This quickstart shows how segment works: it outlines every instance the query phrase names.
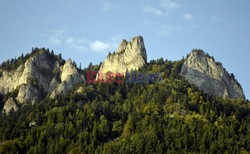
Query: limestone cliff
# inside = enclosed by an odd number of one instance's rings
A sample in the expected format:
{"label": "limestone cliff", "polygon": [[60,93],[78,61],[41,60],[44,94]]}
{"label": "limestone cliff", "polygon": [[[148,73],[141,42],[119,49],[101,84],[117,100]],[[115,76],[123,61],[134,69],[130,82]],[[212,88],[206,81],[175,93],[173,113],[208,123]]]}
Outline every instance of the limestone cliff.
{"label": "limestone cliff", "polygon": [[13,98],[9,98],[6,102],[4,108],[3,107],[3,112],[4,112],[8,114],[11,110],[16,111],[18,108],[16,103],[14,99]]}
{"label": "limestone cliff", "polygon": [[122,41],[115,53],[108,55],[104,62],[103,63],[100,68],[99,73],[105,73],[110,72],[117,73],[121,73],[125,74],[126,72],[127,71],[136,70],[143,66],[147,61],[147,57],[146,50],[144,44],[143,38],[141,36],[137,36],[137,37],[132,38],[130,42],[128,42],[125,40]]}
{"label": "limestone cliff", "polygon": [[[16,103],[21,105],[30,102],[35,102],[40,100],[47,95],[50,94],[49,98],[55,98],[59,94],[64,94],[68,92],[73,89],[76,84],[85,82],[84,76],[79,73],[76,67],[70,59],[65,64],[65,61],[59,57],[43,49],[37,49],[31,56],[22,61],[25,61],[14,69],[8,70],[4,69],[0,70],[2,75],[0,77],[0,93],[5,95],[9,93],[17,92],[15,98],[10,99],[5,103],[4,108],[5,112],[8,113],[12,107],[15,111],[17,108]],[[12,101],[15,99],[16,102]]]}
{"label": "limestone cliff", "polygon": [[80,74],[77,70],[75,66],[72,65],[72,62],[70,58],[63,66],[61,69],[61,83],[53,90],[51,96],[50,94],[50,98],[54,98],[59,94],[65,94],[69,92],[69,91],[73,89],[76,84],[85,82],[85,80],[84,76]]}
{"label": "limestone cliff", "polygon": [[214,58],[205,53],[201,50],[193,50],[189,55],[185,61],[182,67],[181,72],[180,74],[184,77],[192,84],[196,86],[201,90],[202,90],[206,93],[215,96],[220,96],[224,98],[241,99],[245,99],[244,93],[242,88],[241,86],[234,77],[234,76],[228,73],[221,63],[215,61]]}

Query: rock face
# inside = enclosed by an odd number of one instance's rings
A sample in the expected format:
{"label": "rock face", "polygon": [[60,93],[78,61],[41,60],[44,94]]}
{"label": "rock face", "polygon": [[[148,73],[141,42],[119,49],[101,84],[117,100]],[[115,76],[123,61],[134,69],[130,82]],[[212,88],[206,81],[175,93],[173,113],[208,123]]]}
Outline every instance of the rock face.
{"label": "rock face", "polygon": [[17,105],[14,99],[13,98],[9,98],[6,102],[4,106],[3,111],[8,114],[12,109],[15,111],[18,109]]}
{"label": "rock face", "polygon": [[9,100],[5,102],[4,108],[7,114],[9,112],[11,107],[15,110],[18,108],[13,104],[24,104],[29,102],[33,103],[40,100],[46,96],[46,95],[50,94],[49,98],[54,98],[60,94],[65,94],[71,90],[72,90],[75,85],[79,83],[84,83],[85,79],[84,75],[79,73],[76,67],[70,59],[66,63],[58,56],[54,55],[45,50],[40,49],[31,56],[22,64],[15,69],[10,71],[4,70],[0,70],[3,73],[0,77],[0,94],[7,94],[11,92],[17,91],[16,98],[15,96],[16,102]]}
{"label": "rock face", "polygon": [[245,99],[244,93],[242,88],[241,86],[237,81],[232,74],[230,75],[222,65],[221,63],[215,61],[214,58],[203,52],[205,51],[199,50],[193,50],[189,55],[185,61],[181,69],[181,76],[185,77],[190,83],[196,86],[201,90],[210,95],[224,97],[222,98],[241,99]]}
{"label": "rock face", "polygon": [[61,94],[65,94],[67,93],[74,88],[74,86],[80,83],[83,83],[83,80],[85,83],[85,79],[84,76],[80,74],[77,70],[75,66],[72,65],[72,62],[70,58],[63,66],[61,70],[61,83],[55,88],[50,96],[50,98],[54,99],[57,95]]}
{"label": "rock face", "polygon": [[136,70],[143,66],[147,61],[147,57],[146,50],[144,44],[143,39],[141,36],[137,36],[137,37],[132,38],[130,42],[128,42],[125,40],[122,41],[115,53],[108,55],[104,62],[101,66],[99,72],[100,73],[108,73],[106,72],[120,73],[125,74],[126,72],[127,71]]}

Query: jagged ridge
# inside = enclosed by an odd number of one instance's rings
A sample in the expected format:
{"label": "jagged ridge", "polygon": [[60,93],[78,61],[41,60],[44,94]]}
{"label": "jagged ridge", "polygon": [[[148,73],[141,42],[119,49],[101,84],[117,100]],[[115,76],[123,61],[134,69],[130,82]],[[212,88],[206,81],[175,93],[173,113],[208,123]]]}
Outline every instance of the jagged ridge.
{"label": "jagged ridge", "polygon": [[[29,56],[24,59],[17,67],[7,67],[7,65],[1,69],[2,75],[0,78],[0,93],[5,95],[12,92],[16,91],[16,95],[15,95],[7,100],[4,107],[5,112],[9,112],[12,108],[17,109],[17,104],[24,104],[28,102],[36,102],[42,99],[49,94],[52,99],[60,94],[64,94],[71,90],[77,84],[86,81],[83,75],[79,73],[76,66],[70,59],[66,62],[59,56],[53,54],[43,48],[39,49],[35,48]],[[8,68],[13,68],[9,70]]]}
{"label": "jagged ridge", "polygon": [[193,50],[189,55],[185,61],[182,67],[181,72],[180,74],[186,78],[190,83],[195,85],[196,86],[201,90],[202,90],[207,93],[214,96],[219,96],[224,98],[241,99],[245,99],[245,96],[242,88],[235,78],[234,75],[228,73],[221,63],[215,61],[214,58],[205,53],[204,51],[200,50]]}
{"label": "jagged ridge", "polygon": [[141,36],[137,36],[137,37],[132,38],[130,42],[128,42],[125,40],[122,41],[119,46],[115,53],[113,54],[108,55],[104,62],[101,66],[99,72],[100,73],[105,73],[109,72],[118,73],[126,73],[126,71],[136,70],[145,65],[147,61],[147,57],[146,50],[144,44],[143,38]]}

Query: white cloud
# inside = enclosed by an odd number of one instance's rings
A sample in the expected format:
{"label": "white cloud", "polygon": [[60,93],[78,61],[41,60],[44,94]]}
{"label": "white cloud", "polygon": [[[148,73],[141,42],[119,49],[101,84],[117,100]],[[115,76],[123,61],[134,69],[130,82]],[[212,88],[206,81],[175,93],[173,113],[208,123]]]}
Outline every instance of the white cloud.
{"label": "white cloud", "polygon": [[183,29],[182,28],[181,26],[175,26],[177,27],[170,25],[166,24],[162,24],[164,25],[161,25],[157,32],[157,36],[163,36],[167,37],[171,35],[171,34],[175,32],[179,32]]}
{"label": "white cloud", "polygon": [[168,36],[174,31],[174,27],[170,25],[161,25],[161,26],[158,30],[157,34],[159,35],[157,36]]}
{"label": "white cloud", "polygon": [[146,13],[148,13],[159,16],[164,15],[168,15],[168,11],[171,10],[175,9],[180,7],[180,4],[176,3],[171,0],[161,0],[157,7],[149,6],[146,7],[142,10]]}
{"label": "white cloud", "polygon": [[144,7],[144,12],[153,14],[158,16],[162,15],[162,11],[156,8],[150,7],[146,7],[145,9]]}
{"label": "white cloud", "polygon": [[109,43],[100,41],[98,40],[95,41],[90,43],[90,49],[96,52],[102,52],[111,48],[111,45]]}
{"label": "white cloud", "polygon": [[118,44],[120,43],[122,39],[121,35],[116,35],[112,36],[109,40],[104,42],[105,41],[96,40],[89,43],[89,49],[94,52],[105,53],[111,52],[115,50],[117,47],[118,49]]}
{"label": "white cloud", "polygon": [[77,39],[72,37],[68,35],[67,35],[66,31],[62,30],[56,30],[58,31],[54,31],[49,34],[49,42],[54,45],[59,46],[65,45],[66,46],[75,50],[80,51],[84,51],[86,50],[86,46],[85,48],[87,42],[83,39]]}
{"label": "white cloud", "polygon": [[58,38],[51,36],[49,39],[51,43],[58,46],[62,44],[62,41]]}
{"label": "white cloud", "polygon": [[161,7],[162,7],[169,10],[171,9],[175,9],[180,7],[180,4],[174,2],[170,0],[162,0],[161,3]]}
{"label": "white cloud", "polygon": [[94,41],[83,39],[85,38],[76,38],[69,35],[68,34],[66,31],[62,30],[52,31],[49,35],[46,35],[46,36],[51,44],[56,46],[60,46],[67,47],[73,50],[75,50],[81,52],[89,51],[94,52],[102,53],[106,54],[109,51],[113,51],[118,47],[118,43],[122,40],[122,37],[119,35],[115,35],[113,36],[107,41],[94,40]]}
{"label": "white cloud", "polygon": [[148,13],[159,16],[164,15],[168,15],[169,11],[168,13],[169,10],[173,10],[180,7],[180,4],[178,3],[176,3],[171,0],[161,0],[160,5],[159,3],[157,7],[155,7],[149,6],[144,8],[143,11],[143,12]]}
{"label": "white cloud", "polygon": [[200,25],[196,24],[194,24],[187,28],[189,31],[197,30],[200,29]]}
{"label": "white cloud", "polygon": [[194,20],[193,19],[193,15],[188,13],[187,13],[183,15],[183,18],[188,21]]}
{"label": "white cloud", "polygon": [[215,15],[211,17],[210,20],[210,21],[215,22],[221,21],[220,20],[220,18]]}
{"label": "white cloud", "polygon": [[84,47],[86,46],[86,41],[83,39],[76,39],[72,37],[69,37],[65,38],[65,41],[66,45],[76,50],[80,51],[84,51],[88,48]]}
{"label": "white cloud", "polygon": [[64,31],[62,30],[58,30],[53,32],[51,32],[53,33],[49,35],[49,41],[54,45],[60,46],[63,42],[63,35]]}
{"label": "white cloud", "polygon": [[104,11],[113,10],[111,9],[116,9],[119,7],[107,1],[104,1],[103,4],[102,10]]}

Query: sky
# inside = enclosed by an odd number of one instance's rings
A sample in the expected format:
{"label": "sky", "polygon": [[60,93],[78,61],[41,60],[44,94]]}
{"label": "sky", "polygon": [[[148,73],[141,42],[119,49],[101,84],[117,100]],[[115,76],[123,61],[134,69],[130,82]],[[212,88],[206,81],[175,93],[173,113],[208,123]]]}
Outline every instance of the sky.
{"label": "sky", "polygon": [[250,99],[250,84],[249,80],[250,74],[249,68],[250,64],[250,0],[219,0],[135,0],[71,0],[0,0],[0,63],[8,59],[18,57],[23,53],[25,54],[31,52],[32,47],[42,47],[53,49],[56,54],[62,53],[62,57],[66,59],[70,58],[83,67],[87,67],[89,63],[98,64],[104,61],[108,53],[116,50],[120,42],[124,39],[129,40],[135,36],[142,35],[147,50],[148,60],[157,59],[162,57],[169,60],[178,60],[190,53],[192,49],[202,49],[214,57],[216,61],[220,61],[229,73],[233,73],[243,88],[247,99]]}

